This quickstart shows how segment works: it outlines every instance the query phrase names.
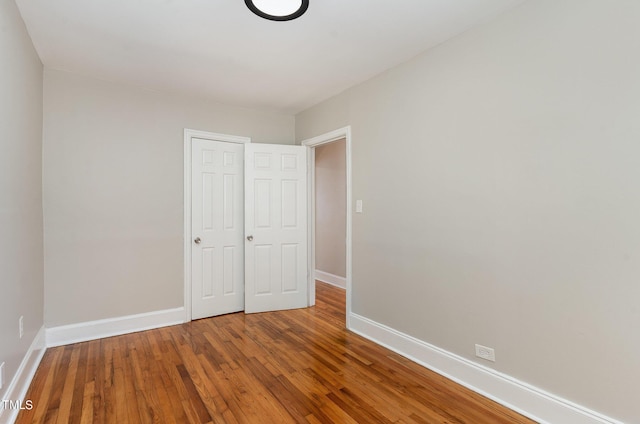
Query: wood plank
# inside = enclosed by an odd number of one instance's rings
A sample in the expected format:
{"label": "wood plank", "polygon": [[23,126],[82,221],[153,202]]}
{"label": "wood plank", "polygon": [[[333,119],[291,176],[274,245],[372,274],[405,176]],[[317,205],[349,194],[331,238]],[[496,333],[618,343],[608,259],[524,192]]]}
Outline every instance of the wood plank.
{"label": "wood plank", "polygon": [[236,313],[154,330],[50,349],[45,354],[26,397],[34,402],[34,410],[20,412],[17,423],[77,423],[88,424],[131,423],[225,423],[234,424],[274,422],[281,423],[452,423],[534,423],[526,418],[390,351],[344,329],[345,290],[317,282],[317,306],[306,309],[247,315]]}

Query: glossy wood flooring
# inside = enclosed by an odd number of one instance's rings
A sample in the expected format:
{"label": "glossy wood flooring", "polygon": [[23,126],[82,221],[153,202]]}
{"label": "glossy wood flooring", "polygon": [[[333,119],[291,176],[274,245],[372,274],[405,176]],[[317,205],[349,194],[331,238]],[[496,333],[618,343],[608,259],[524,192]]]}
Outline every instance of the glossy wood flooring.
{"label": "glossy wood flooring", "polygon": [[345,296],[342,290],[318,282],[317,306],[308,309],[249,315],[238,313],[155,330],[49,349],[46,353],[26,398],[34,401],[34,410],[21,412],[17,423],[333,423],[527,423],[531,421],[503,407],[344,329]]}

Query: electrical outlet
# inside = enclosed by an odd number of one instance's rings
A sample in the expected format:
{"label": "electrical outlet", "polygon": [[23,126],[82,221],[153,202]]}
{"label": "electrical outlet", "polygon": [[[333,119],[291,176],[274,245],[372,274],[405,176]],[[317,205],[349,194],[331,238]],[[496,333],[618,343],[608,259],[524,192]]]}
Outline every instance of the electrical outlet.
{"label": "electrical outlet", "polygon": [[3,361],[0,365],[0,388],[1,390],[4,386],[4,368],[5,364]]}
{"label": "electrical outlet", "polygon": [[475,353],[477,357],[490,361],[495,362],[495,352],[493,348],[491,348],[477,344],[475,346]]}
{"label": "electrical outlet", "polygon": [[24,316],[21,316],[19,319],[19,337],[22,338],[24,334],[24,324],[23,326],[24,320]]}

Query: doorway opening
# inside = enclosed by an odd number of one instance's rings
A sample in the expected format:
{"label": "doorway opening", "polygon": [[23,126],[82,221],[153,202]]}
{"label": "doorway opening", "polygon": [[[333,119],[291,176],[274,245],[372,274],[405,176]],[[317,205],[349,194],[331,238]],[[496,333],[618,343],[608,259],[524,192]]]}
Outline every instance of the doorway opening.
{"label": "doorway opening", "polygon": [[351,134],[350,127],[345,127],[304,141],[301,144],[308,147],[308,162],[310,169],[308,206],[309,216],[309,305],[315,305],[316,279],[346,289],[346,328],[350,329],[350,321],[352,297],[352,216],[351,161]]}

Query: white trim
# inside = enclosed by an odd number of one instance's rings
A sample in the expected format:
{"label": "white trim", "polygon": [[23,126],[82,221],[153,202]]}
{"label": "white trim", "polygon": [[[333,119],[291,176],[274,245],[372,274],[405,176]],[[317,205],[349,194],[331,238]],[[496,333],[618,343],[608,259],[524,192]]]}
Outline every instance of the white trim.
{"label": "white trim", "polygon": [[338,276],[334,274],[322,271],[315,269],[315,279],[331,285],[335,286],[339,288],[346,289],[346,278],[344,277]]}
{"label": "white trim", "polygon": [[190,129],[185,128],[184,131],[185,139],[197,138],[202,139],[216,141],[238,143],[243,144],[251,142],[251,138],[242,136],[231,135],[209,132]]}
{"label": "white trim", "polygon": [[180,324],[184,322],[184,307],[106,319],[49,328],[46,329],[46,339],[47,347],[52,347],[82,342],[158,328],[168,326]]}
{"label": "white trim", "polygon": [[320,145],[330,143],[334,141],[337,141],[343,138],[351,137],[351,126],[347,126],[315,137],[309,139],[303,140],[301,144],[307,146],[312,147],[316,147]]}
{"label": "white trim", "polygon": [[621,422],[596,412],[509,376],[437,347],[362,316],[352,313],[350,330],[446,377],[468,388],[542,424],[560,423],[567,424],[623,424]]}
{"label": "white trim", "polygon": [[[25,396],[43,356],[46,350],[45,341],[45,330],[43,326],[38,332],[26,353],[15,375],[2,398],[3,399],[15,401],[19,400],[26,401]],[[14,423],[19,412],[19,409],[7,409],[0,407],[0,422],[7,423]]]}
{"label": "white trim", "polygon": [[308,183],[307,192],[307,208],[308,214],[307,231],[308,247],[307,251],[308,257],[307,265],[308,269],[308,295],[309,299],[308,304],[310,307],[316,305],[316,299],[315,276],[313,274],[316,267],[315,249],[316,229],[316,220],[315,216],[316,206],[316,196],[315,191],[316,181],[315,158],[315,148],[307,147],[307,154]]}
{"label": "white trim", "polygon": [[191,162],[192,138],[198,138],[208,140],[237,143],[250,143],[252,138],[238,136],[214,133],[184,128],[184,173],[183,177],[184,187],[183,191],[184,195],[184,228],[183,232],[184,248],[184,256],[183,260],[184,270],[184,311],[185,313],[184,322],[188,322],[192,320],[191,304],[191,250],[192,246],[191,241],[191,182]]}
{"label": "white trim", "polygon": [[[309,215],[308,230],[309,238],[308,246],[309,258],[309,270],[315,270],[315,151],[315,147],[345,138],[346,162],[346,280],[346,328],[351,329],[352,285],[352,171],[352,155],[351,150],[352,142],[350,125],[336,130],[302,141],[301,145],[309,147],[308,160],[308,166],[311,170],[311,174],[309,179],[308,200]],[[313,272],[309,271],[309,292],[310,296],[309,305],[315,304],[315,280],[313,277]]]}

